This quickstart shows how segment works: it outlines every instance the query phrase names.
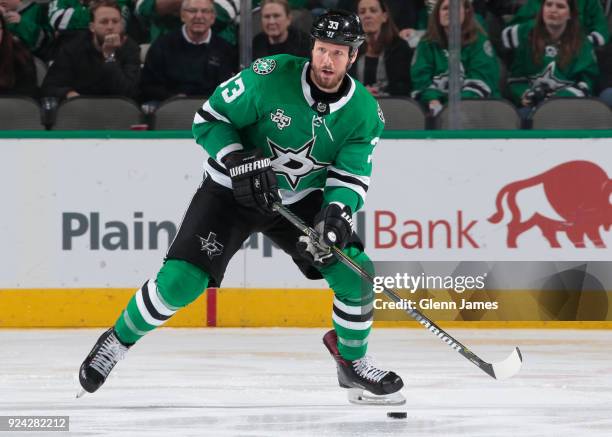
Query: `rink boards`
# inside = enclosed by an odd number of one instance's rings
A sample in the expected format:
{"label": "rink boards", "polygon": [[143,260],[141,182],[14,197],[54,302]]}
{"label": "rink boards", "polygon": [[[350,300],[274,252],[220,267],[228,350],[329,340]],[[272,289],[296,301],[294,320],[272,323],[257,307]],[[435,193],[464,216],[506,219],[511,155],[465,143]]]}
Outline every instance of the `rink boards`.
{"label": "rink boards", "polygon": [[[145,134],[131,138],[79,138],[77,133],[73,138],[2,138],[3,158],[0,164],[0,184],[3,188],[3,217],[0,223],[0,266],[0,326],[105,326],[112,322],[137,287],[156,273],[190,199],[201,180],[205,153],[189,138],[150,138]],[[356,215],[357,230],[366,243],[368,253],[373,260],[439,262],[514,262],[518,261],[588,263],[609,262],[612,233],[605,225],[611,202],[593,174],[612,175],[612,141],[608,138],[471,138],[466,135],[459,139],[381,139],[373,157],[374,168],[365,210]],[[246,241],[245,246],[234,258],[221,289],[205,295],[170,321],[171,326],[328,326],[331,320],[331,294],[323,281],[306,281],[285,255],[258,235]],[[505,303],[506,312],[493,311],[469,318],[459,313],[437,313],[438,319],[454,324],[467,320],[480,325],[519,326],[561,320],[577,320],[580,326],[602,326],[612,319],[609,278],[597,278],[604,290],[567,290],[552,303],[519,282],[488,297]],[[555,196],[554,186],[588,200],[595,215],[576,221],[571,229],[558,227],[581,212],[570,196]],[[518,236],[515,248],[509,241],[510,224],[518,209],[520,216],[545,218]],[[514,214],[503,197],[503,219],[498,224],[487,221],[496,211],[496,199],[507,187],[515,187],[516,205]],[[544,235],[552,229],[559,244],[556,248]],[[576,239],[584,241],[585,247],[576,247]],[[409,323],[395,320],[389,326]]]}

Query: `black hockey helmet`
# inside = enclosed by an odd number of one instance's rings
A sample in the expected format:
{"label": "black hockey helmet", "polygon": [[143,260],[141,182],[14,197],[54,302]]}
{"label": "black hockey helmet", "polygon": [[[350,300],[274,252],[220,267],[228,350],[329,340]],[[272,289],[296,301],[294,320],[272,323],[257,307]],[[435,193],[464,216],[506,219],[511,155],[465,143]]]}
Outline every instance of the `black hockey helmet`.
{"label": "black hockey helmet", "polygon": [[311,29],[310,35],[314,41],[316,39],[332,43],[351,47],[351,53],[358,49],[365,39],[365,34],[362,28],[361,22],[357,14],[342,10],[330,10],[314,19]]}

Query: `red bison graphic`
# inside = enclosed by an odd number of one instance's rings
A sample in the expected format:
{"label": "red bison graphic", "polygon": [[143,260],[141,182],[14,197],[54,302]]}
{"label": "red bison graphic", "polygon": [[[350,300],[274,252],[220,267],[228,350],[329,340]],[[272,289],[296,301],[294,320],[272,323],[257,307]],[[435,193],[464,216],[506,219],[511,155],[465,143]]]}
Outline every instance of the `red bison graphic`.
{"label": "red bison graphic", "polygon": [[[601,225],[609,232],[612,222],[612,205],[609,200],[612,189],[612,181],[603,169],[596,164],[588,161],[571,161],[559,165],[545,172],[530,178],[509,183],[500,190],[496,198],[496,211],[488,220],[492,223],[499,223],[504,215],[502,200],[507,195],[507,203],[512,217],[508,225],[507,246],[516,249],[519,235],[538,225],[551,247],[557,248],[561,247],[557,239],[557,232],[564,231],[575,247],[581,248],[585,247],[584,237],[586,236],[599,248],[606,248],[600,234]],[[547,198],[551,206],[564,220],[555,220],[536,213],[523,222],[516,201],[516,195],[521,190],[538,185],[542,184]]]}

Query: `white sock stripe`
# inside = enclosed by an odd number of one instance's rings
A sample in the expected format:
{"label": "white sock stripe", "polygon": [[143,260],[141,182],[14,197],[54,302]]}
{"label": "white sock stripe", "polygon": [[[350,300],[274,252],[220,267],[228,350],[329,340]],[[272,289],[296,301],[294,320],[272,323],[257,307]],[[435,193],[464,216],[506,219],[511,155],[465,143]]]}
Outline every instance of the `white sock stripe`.
{"label": "white sock stripe", "polygon": [[350,339],[345,339],[339,336],[338,337],[338,341],[342,344],[348,347],[360,347],[365,345],[369,342],[367,336],[366,338],[362,340]]}
{"label": "white sock stripe", "polygon": [[332,318],[335,323],[342,327],[346,329],[355,330],[366,330],[370,328],[373,322],[373,320],[362,322],[347,321],[339,317],[334,313],[332,311]]}
{"label": "white sock stripe", "polygon": [[348,314],[355,315],[361,315],[367,313],[371,311],[373,307],[373,303],[370,303],[364,306],[350,306],[345,304],[340,301],[334,296],[333,305],[343,312]]}
{"label": "white sock stripe", "polygon": [[139,289],[135,296],[137,306],[141,316],[142,316],[146,323],[153,326],[159,326],[165,322],[165,320],[159,320],[154,318],[148,311],[144,302],[142,294],[142,289]]}
{"label": "white sock stripe", "polygon": [[145,335],[147,332],[139,330],[135,325],[131,319],[127,310],[126,308],[123,315],[124,321],[129,329],[135,334],[141,336]]}
{"label": "white sock stripe", "polygon": [[176,309],[172,309],[166,306],[164,302],[160,300],[158,293],[156,282],[150,279],[147,283],[148,294],[152,304],[159,313],[165,316],[172,316],[176,311]]}

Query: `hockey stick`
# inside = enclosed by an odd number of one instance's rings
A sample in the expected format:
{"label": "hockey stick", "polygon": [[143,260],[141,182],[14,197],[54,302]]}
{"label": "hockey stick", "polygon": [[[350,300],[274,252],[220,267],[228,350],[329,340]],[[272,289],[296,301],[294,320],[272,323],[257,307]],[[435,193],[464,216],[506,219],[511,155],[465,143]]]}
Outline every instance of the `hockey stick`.
{"label": "hockey stick", "polygon": [[[406,313],[460,354],[493,378],[501,380],[510,378],[520,371],[522,364],[522,354],[517,346],[503,362],[489,363],[483,360],[441,328],[417,309],[405,309]],[[280,203],[275,202],[272,208],[280,214],[297,228],[315,244],[319,241],[319,235],[315,230],[306,224],[297,216]],[[374,278],[337,247],[332,246],[331,250],[340,261],[364,279],[374,285]],[[383,293],[396,303],[402,302],[401,297],[393,290],[383,287]]]}

